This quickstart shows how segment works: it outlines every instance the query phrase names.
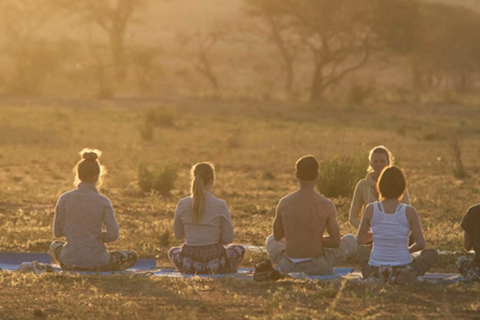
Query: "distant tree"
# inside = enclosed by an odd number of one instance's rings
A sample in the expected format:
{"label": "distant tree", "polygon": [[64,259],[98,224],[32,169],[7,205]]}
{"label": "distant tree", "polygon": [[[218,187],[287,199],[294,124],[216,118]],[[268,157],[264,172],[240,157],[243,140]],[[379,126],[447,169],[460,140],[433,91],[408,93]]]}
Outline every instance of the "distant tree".
{"label": "distant tree", "polygon": [[285,88],[288,93],[292,92],[294,81],[294,64],[301,45],[301,40],[298,34],[291,27],[288,16],[284,14],[282,8],[277,6],[278,1],[274,0],[244,0],[247,6],[245,10],[247,15],[257,18],[263,22],[263,26],[256,25],[250,29],[255,29],[255,33],[264,33],[260,36],[266,36],[268,40],[274,44],[278,50],[286,68]]}
{"label": "distant tree", "polygon": [[12,63],[12,68],[4,80],[7,94],[16,95],[25,95],[36,94],[42,82],[43,78],[54,70],[58,61],[58,57],[47,41],[43,38],[41,33],[43,29],[48,23],[51,16],[50,8],[47,1],[41,0],[27,0],[23,1],[9,0],[0,0],[0,11],[2,15],[0,22],[0,31],[2,40],[2,51]]}
{"label": "distant tree", "polygon": [[452,89],[460,93],[465,93],[472,89],[475,79],[480,74],[480,15],[477,13],[465,8],[440,4],[424,4],[423,11],[424,18],[428,25],[424,30],[425,36],[425,48],[429,54],[427,63],[432,64],[432,69],[436,74],[438,78],[443,78]]}
{"label": "distant tree", "polygon": [[193,35],[197,45],[197,70],[209,81],[212,86],[214,90],[215,95],[218,95],[219,85],[218,79],[216,75],[213,71],[211,60],[211,52],[214,48],[218,41],[222,39],[225,35],[221,32],[213,32],[203,33],[198,31]]}
{"label": "distant tree", "polygon": [[126,78],[126,46],[125,42],[127,29],[133,20],[136,13],[141,6],[145,5],[147,0],[53,0],[59,7],[79,15],[88,21],[94,23],[104,31],[108,36],[112,59],[113,64],[117,81],[120,83],[124,82]]}
{"label": "distant tree", "polygon": [[407,57],[410,64],[412,89],[418,97],[421,93],[441,85],[445,86],[449,85],[459,92],[469,91],[480,69],[480,15],[470,10],[460,7],[437,3],[431,3],[415,0],[391,0],[387,2],[378,0],[376,6],[374,31],[378,38],[378,43],[382,44],[382,51],[387,55],[397,55]]}
{"label": "distant tree", "polygon": [[130,52],[131,59],[133,66],[133,70],[136,82],[139,89],[143,94],[147,94],[153,92],[155,80],[159,78],[163,72],[161,65],[157,61],[160,52],[160,48],[156,47],[144,46],[138,46],[131,49]]}
{"label": "distant tree", "polygon": [[310,49],[313,56],[313,75],[310,86],[310,101],[317,101],[322,100],[326,91],[340,81],[349,74],[363,67],[371,55],[371,26],[372,6],[368,0],[260,0],[256,1],[245,0],[259,12],[258,16],[262,17],[272,26],[271,34],[287,65],[294,58],[295,53],[285,45],[287,39],[281,35],[289,32],[291,37],[300,39],[306,48]]}

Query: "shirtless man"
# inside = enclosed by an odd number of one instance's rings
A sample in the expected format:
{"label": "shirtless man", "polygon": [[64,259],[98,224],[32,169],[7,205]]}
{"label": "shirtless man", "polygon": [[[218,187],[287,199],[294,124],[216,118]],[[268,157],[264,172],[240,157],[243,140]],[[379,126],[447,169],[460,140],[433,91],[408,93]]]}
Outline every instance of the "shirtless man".
{"label": "shirtless man", "polygon": [[[276,214],[273,224],[273,234],[268,237],[266,241],[267,252],[271,260],[277,264],[283,272],[303,272],[309,274],[333,274],[333,266],[351,255],[356,247],[356,238],[350,234],[341,238],[335,207],[332,202],[315,191],[315,187],[318,176],[318,163],[314,156],[309,155],[301,157],[297,162],[295,173],[301,187],[295,192],[281,199],[277,207]],[[328,232],[328,237],[323,237],[324,231]]]}

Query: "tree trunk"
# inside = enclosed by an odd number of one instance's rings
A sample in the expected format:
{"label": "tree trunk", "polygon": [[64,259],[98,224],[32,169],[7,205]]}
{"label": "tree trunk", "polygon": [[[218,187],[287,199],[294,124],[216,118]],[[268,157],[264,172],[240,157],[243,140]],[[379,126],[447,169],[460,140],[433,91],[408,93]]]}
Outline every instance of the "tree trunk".
{"label": "tree trunk", "polygon": [[323,81],[322,66],[316,62],[312,81],[310,93],[310,102],[318,102],[324,99],[324,90]]}
{"label": "tree trunk", "polygon": [[119,83],[123,83],[126,78],[126,68],[125,57],[124,38],[124,34],[123,30],[112,29],[110,33],[110,42],[112,57],[115,73],[116,79]]}
{"label": "tree trunk", "polygon": [[287,70],[285,71],[287,72],[285,86],[286,91],[290,94],[291,94],[293,85],[293,75],[294,77],[293,70],[293,62],[288,60],[285,60]]}

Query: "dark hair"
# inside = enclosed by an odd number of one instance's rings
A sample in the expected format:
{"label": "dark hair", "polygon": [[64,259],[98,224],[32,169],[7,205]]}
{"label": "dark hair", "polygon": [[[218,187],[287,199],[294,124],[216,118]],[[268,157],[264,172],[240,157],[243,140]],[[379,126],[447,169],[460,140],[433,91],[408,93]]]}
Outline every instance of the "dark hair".
{"label": "dark hair", "polygon": [[387,198],[400,199],[404,193],[406,189],[406,178],[403,170],[396,166],[389,166],[384,168],[379,177],[377,184],[377,190],[382,198]]}
{"label": "dark hair", "polygon": [[192,217],[194,222],[197,223],[200,219],[203,207],[204,199],[204,187],[210,183],[213,182],[215,177],[213,164],[206,162],[201,162],[193,166],[191,170],[192,175],[191,192],[193,200],[192,211]]}
{"label": "dark hair", "polygon": [[307,156],[303,156],[296,162],[295,169],[295,173],[297,178],[301,180],[308,181],[316,180],[318,176],[318,171],[319,165],[317,159],[312,155],[305,155]]}
{"label": "dark hair", "polygon": [[94,149],[84,149],[80,152],[81,160],[77,164],[74,169],[75,173],[76,173],[75,184],[78,184],[79,182],[98,183],[101,185],[102,177],[105,173],[104,167],[100,165],[98,159],[101,155],[101,151]]}

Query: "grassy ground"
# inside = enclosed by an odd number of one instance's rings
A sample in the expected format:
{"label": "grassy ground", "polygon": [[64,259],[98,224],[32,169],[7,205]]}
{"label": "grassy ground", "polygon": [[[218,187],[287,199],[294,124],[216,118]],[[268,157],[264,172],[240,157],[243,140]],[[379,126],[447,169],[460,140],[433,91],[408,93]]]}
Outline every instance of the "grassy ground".
{"label": "grassy ground", "polygon": [[[280,197],[295,190],[296,182],[293,177],[294,162],[302,155],[310,153],[321,159],[366,152],[375,145],[384,144],[390,148],[406,171],[412,203],[419,212],[428,246],[444,250],[461,250],[460,220],[467,208],[478,201],[479,154],[478,107],[442,105],[408,105],[342,106],[212,101],[194,101],[184,99],[173,102],[139,101],[98,102],[12,101],[0,105],[0,251],[45,252],[53,239],[51,231],[54,205],[59,195],[72,188],[72,169],[78,159],[76,153],[86,146],[104,150],[102,160],[110,172],[101,191],[112,200],[121,229],[121,238],[110,247],[136,249],[142,258],[155,257],[159,265],[168,265],[166,254],[169,247],[180,244],[173,237],[171,221],[177,200],[189,193],[189,166],[200,161],[210,160],[216,163],[217,179],[214,193],[228,202],[236,229],[236,242],[261,245],[270,231],[275,207]],[[478,301],[479,285],[379,287],[339,281],[331,283],[303,283],[290,281],[274,284],[257,284],[227,280],[218,281],[109,277],[43,276],[0,274],[3,295],[0,299],[0,317],[8,319],[43,318],[263,318],[478,318],[480,307]],[[137,169],[140,163],[164,163],[176,161],[181,170],[170,196],[143,195],[138,188]],[[143,141],[139,129],[144,127],[145,112],[153,108],[166,117],[173,117],[175,124],[156,126],[152,141]],[[452,140],[460,141],[467,178],[458,181],[453,174],[455,168],[450,146]],[[350,198],[335,198],[342,233],[355,232],[346,222]],[[455,255],[443,255],[432,271],[454,271]],[[248,253],[244,266],[252,266],[265,256]]]}

